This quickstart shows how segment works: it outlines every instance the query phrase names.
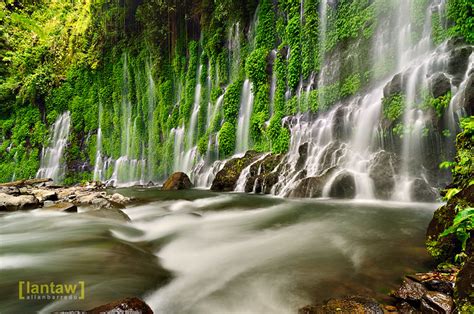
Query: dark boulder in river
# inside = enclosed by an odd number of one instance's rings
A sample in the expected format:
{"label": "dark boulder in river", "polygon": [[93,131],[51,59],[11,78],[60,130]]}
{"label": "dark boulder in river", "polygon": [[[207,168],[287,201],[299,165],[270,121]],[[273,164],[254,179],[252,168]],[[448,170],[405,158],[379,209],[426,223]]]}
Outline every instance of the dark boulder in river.
{"label": "dark boulder in river", "polygon": [[87,311],[88,314],[111,313],[134,313],[149,314],[153,314],[153,312],[149,306],[145,302],[138,298],[135,297],[131,298],[127,298],[115,301],[95,308]]}
{"label": "dark boulder in river", "polygon": [[262,155],[254,151],[247,151],[243,157],[233,158],[226,162],[224,166],[216,175],[211,187],[211,191],[221,191],[228,192],[234,190],[242,170],[254,162],[254,161]]}
{"label": "dark boulder in river", "polygon": [[193,186],[189,178],[185,173],[181,172],[175,172],[167,179],[163,185],[162,189],[165,190],[178,190],[189,189]]}

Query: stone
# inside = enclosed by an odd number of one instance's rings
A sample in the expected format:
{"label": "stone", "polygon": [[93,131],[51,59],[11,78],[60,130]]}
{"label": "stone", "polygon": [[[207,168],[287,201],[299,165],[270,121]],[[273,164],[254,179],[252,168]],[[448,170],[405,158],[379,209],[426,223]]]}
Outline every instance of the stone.
{"label": "stone", "polygon": [[450,51],[447,62],[447,73],[453,76],[453,80],[456,86],[461,82],[464,76],[466,70],[468,66],[469,58],[472,51],[472,46],[462,46],[453,49]]}
{"label": "stone", "polygon": [[254,163],[250,166],[249,177],[246,182],[245,188],[245,192],[249,193],[253,192],[258,193],[270,194],[271,190],[273,186],[278,180],[278,171],[276,171],[281,162],[283,155],[279,154],[269,154],[264,158]]}
{"label": "stone", "polygon": [[304,178],[300,180],[294,189],[289,193],[288,197],[303,198],[315,198],[322,197],[323,190],[327,182],[331,177],[339,168],[333,167],[327,170],[319,176],[311,177]]}
{"label": "stone", "polygon": [[19,188],[14,186],[7,186],[3,187],[0,187],[0,193],[2,193],[17,196],[21,194]]}
{"label": "stone", "polygon": [[421,308],[422,313],[443,313],[450,314],[453,310],[454,304],[453,299],[449,296],[445,294],[439,292],[431,291],[427,291],[424,295],[422,300],[420,310]]}
{"label": "stone", "polygon": [[54,190],[42,189],[32,189],[31,192],[40,202],[43,202],[48,200],[50,201],[54,201],[58,200],[58,196],[56,192]]}
{"label": "stone", "polygon": [[383,94],[385,98],[387,98],[393,95],[401,93],[403,88],[402,83],[402,73],[397,73],[392,79],[389,83],[387,83],[383,90]]}
{"label": "stone", "polygon": [[397,305],[398,312],[402,314],[417,314],[421,312],[419,311],[407,302],[403,301],[398,304]]}
{"label": "stone", "polygon": [[427,291],[423,284],[419,283],[408,278],[405,278],[402,284],[396,291],[392,293],[393,296],[399,299],[407,301],[417,301],[421,300],[423,296]]}
{"label": "stone", "polygon": [[414,200],[422,202],[432,202],[436,201],[438,195],[437,190],[431,187],[425,180],[418,178],[413,181],[413,182],[411,186],[411,198]]}
{"label": "stone", "polygon": [[[460,300],[464,303],[465,302],[469,302],[474,304],[474,256],[471,255],[465,263],[459,272],[457,276],[456,283],[458,298]],[[471,237],[472,239],[472,232]]]}
{"label": "stone", "polygon": [[65,212],[77,212],[77,207],[75,204],[67,202],[59,202],[51,205],[49,203],[48,206],[44,206],[43,209],[46,210],[58,211]]}
{"label": "stone", "polygon": [[341,173],[337,174],[335,179],[333,181],[330,189],[329,196],[333,198],[351,199],[355,197],[356,192],[355,181],[354,176],[350,172],[346,171],[342,171]]}
{"label": "stone", "polygon": [[354,296],[350,297],[333,299],[328,300],[325,304],[321,305],[309,305],[299,309],[297,314],[316,314],[331,313],[335,313],[372,314],[382,314],[384,313],[383,309],[378,302],[370,298],[358,296]]}
{"label": "stone", "polygon": [[383,199],[388,199],[392,196],[393,190],[395,186],[395,174],[394,170],[396,165],[395,157],[394,154],[382,150],[376,153],[369,163],[369,170],[368,168],[369,177],[373,180],[374,186],[374,193],[376,198]]}
{"label": "stone", "polygon": [[40,204],[38,200],[32,195],[20,195],[16,196],[3,193],[0,193],[0,211],[7,211],[26,210],[31,209],[38,208]]}
{"label": "stone", "polygon": [[192,188],[192,184],[189,178],[185,173],[181,172],[175,172],[167,179],[163,185],[162,189],[165,190],[179,190],[188,189]]}
{"label": "stone", "polygon": [[130,198],[128,197],[126,197],[118,193],[114,193],[113,195],[109,197],[109,201],[110,200],[116,203],[125,205],[126,204],[130,202]]}
{"label": "stone", "polygon": [[80,215],[91,216],[107,219],[115,220],[123,222],[130,222],[131,220],[129,216],[125,214],[122,210],[115,208],[105,208],[101,209],[91,210],[80,214]]}
{"label": "stone", "polygon": [[149,314],[153,314],[153,312],[149,306],[145,302],[138,298],[134,297],[131,298],[127,298],[119,300],[103,305],[99,306],[86,312],[89,314],[118,313],[132,313]]}
{"label": "stone", "polygon": [[52,179],[50,178],[36,178],[34,179],[20,180],[9,182],[4,183],[0,183],[0,187],[18,187],[32,186],[52,181]]}
{"label": "stone", "polygon": [[432,97],[437,98],[444,95],[451,90],[451,84],[450,79],[443,73],[439,72],[432,75],[429,80],[429,87],[431,94]]}
{"label": "stone", "polygon": [[296,171],[301,170],[306,162],[308,153],[309,142],[305,142],[305,143],[299,146],[298,151],[299,155],[295,168]]}
{"label": "stone", "polygon": [[214,191],[226,192],[234,190],[239,177],[243,169],[251,164],[262,155],[254,151],[247,151],[243,157],[233,158],[226,162],[222,169],[217,173],[213,181],[211,186],[211,190]]}

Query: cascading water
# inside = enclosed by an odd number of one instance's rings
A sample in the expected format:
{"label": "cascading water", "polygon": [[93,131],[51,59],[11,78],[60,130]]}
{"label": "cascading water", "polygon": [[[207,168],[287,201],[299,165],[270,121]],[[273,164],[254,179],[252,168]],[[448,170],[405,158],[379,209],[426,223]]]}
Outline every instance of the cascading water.
{"label": "cascading water", "polygon": [[93,175],[93,180],[96,181],[103,181],[104,179],[104,163],[102,159],[102,131],[101,127],[102,109],[102,105],[100,102],[99,107],[99,126],[97,131],[96,152],[96,157]]}
{"label": "cascading water", "polygon": [[42,150],[40,168],[35,176],[38,178],[50,178],[57,183],[61,183],[64,178],[65,170],[65,165],[63,159],[63,154],[66,147],[69,134],[71,121],[70,112],[68,111],[59,116],[51,129],[52,136],[50,139],[50,145]]}
{"label": "cascading water", "polygon": [[250,122],[253,106],[254,97],[250,80],[246,79],[243,84],[241,96],[240,108],[237,127],[237,131],[236,136],[237,136],[236,145],[236,152],[239,153],[245,152],[249,148],[250,140],[249,136]]}

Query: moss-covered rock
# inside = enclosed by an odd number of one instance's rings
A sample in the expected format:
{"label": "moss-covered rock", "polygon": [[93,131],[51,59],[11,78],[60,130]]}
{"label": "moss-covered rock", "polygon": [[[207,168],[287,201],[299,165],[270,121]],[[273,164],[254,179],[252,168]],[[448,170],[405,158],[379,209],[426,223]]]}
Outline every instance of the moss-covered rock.
{"label": "moss-covered rock", "polygon": [[167,179],[163,185],[162,189],[165,190],[179,190],[192,188],[192,184],[189,178],[185,173],[181,172],[175,172]]}
{"label": "moss-covered rock", "polygon": [[254,151],[247,151],[243,157],[233,158],[226,162],[224,166],[216,175],[212,183],[211,188],[212,191],[234,191],[236,184],[243,169],[248,166],[256,160],[256,159],[262,155]]}

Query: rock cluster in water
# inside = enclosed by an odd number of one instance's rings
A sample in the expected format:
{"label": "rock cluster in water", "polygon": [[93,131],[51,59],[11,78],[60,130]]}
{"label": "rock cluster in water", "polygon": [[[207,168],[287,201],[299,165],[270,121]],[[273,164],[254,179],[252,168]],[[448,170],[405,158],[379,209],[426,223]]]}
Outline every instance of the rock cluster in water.
{"label": "rock cluster in water", "polygon": [[110,195],[106,193],[102,184],[98,183],[94,183],[83,186],[64,187],[60,186],[55,186],[50,179],[34,179],[32,180],[24,180],[7,183],[0,185],[0,211],[9,211],[26,210],[38,208],[42,208],[46,210],[51,210],[69,212],[77,212],[77,206],[83,206],[98,210],[103,209],[123,208],[132,200],[118,193]]}

